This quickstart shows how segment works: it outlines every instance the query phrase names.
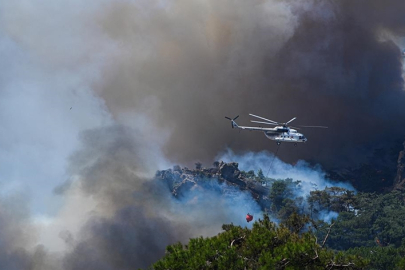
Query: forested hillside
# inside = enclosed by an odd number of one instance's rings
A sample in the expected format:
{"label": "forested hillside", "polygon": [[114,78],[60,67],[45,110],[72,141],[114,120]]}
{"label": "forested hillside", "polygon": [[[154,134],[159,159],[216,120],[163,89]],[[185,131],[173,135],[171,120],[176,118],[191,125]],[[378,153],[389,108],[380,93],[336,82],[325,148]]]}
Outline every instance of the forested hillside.
{"label": "forested hillside", "polygon": [[241,192],[250,192],[252,196],[259,204],[265,214],[263,219],[255,222],[252,229],[231,224],[223,225],[223,232],[211,238],[194,238],[184,245],[179,243],[168,246],[166,256],[153,265],[152,269],[405,269],[405,193],[397,189],[384,193],[363,193],[337,186],[328,186],[320,190],[315,186],[308,192],[304,183],[298,179],[276,179],[266,178],[261,171],[240,171],[237,163],[218,163],[213,168],[205,169],[198,163],[195,170],[177,167],[172,170],[158,172],[156,178],[167,183],[174,196],[180,197],[196,186],[210,188],[209,182],[218,181],[229,187],[238,187]]}

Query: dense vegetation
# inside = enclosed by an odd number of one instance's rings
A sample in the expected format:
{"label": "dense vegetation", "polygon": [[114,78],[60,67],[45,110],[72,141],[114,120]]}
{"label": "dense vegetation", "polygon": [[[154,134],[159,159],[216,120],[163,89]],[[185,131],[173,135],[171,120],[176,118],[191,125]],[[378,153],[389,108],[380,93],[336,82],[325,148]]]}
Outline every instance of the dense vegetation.
{"label": "dense vegetation", "polygon": [[310,231],[302,232],[310,219],[293,213],[287,221],[278,226],[270,220],[266,214],[263,220],[256,221],[251,230],[230,224],[223,226],[224,232],[214,237],[191,239],[188,245],[176,244],[167,247],[167,253],[165,257],[153,265],[153,269],[157,270],[170,269],[282,269],[336,269],[340,268],[353,269],[362,269],[369,262],[356,255],[346,255],[342,253],[337,253],[325,248]]}
{"label": "dense vegetation", "polygon": [[[251,230],[230,224],[222,226],[224,231],[215,237],[191,239],[188,245],[176,244],[167,247],[167,253],[165,257],[153,265],[153,269],[318,269],[405,269],[405,194],[400,191],[392,191],[384,194],[368,193],[358,193],[339,187],[327,187],[322,190],[314,190],[304,196],[302,190],[302,182],[291,179],[267,179],[260,170],[257,175],[252,171],[241,173],[255,181],[267,183],[269,187],[268,204],[263,206],[266,214],[263,220],[256,221]],[[280,225],[271,222],[269,216],[278,221]]]}

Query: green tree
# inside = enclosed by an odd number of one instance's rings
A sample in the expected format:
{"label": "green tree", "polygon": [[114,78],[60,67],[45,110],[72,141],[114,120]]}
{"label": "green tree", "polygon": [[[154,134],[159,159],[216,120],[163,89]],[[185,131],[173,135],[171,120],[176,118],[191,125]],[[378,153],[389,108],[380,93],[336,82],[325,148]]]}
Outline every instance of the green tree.
{"label": "green tree", "polygon": [[350,211],[354,210],[355,198],[354,192],[343,188],[337,187],[327,187],[323,190],[310,191],[310,194],[307,199],[309,206],[310,213],[311,217],[315,219],[319,218],[317,214],[322,211],[333,211],[335,212]]}
{"label": "green tree", "polygon": [[262,169],[259,169],[258,174],[257,175],[260,180],[265,180],[265,177],[263,173]]}
{"label": "green tree", "polygon": [[343,253],[347,256],[359,256],[363,258],[369,262],[367,269],[371,270],[386,269],[390,269],[394,270],[398,269],[405,269],[404,267],[405,247],[396,248],[392,247],[381,247],[377,246],[375,247],[358,247],[347,250],[347,251]]}
{"label": "green tree", "polygon": [[168,246],[166,255],[160,260],[152,265],[152,269],[158,270],[169,269],[175,270],[179,269],[337,269],[347,265],[346,269],[363,269],[368,262],[357,256],[340,253],[336,254],[319,244],[316,237],[309,231],[301,232],[309,218],[295,214],[286,224],[282,223],[278,226],[265,215],[263,220],[256,221],[251,230],[230,224],[222,226],[225,231],[216,236],[208,238],[201,238],[190,239],[189,245],[176,244]]}
{"label": "green tree", "polygon": [[283,205],[283,201],[289,191],[287,182],[283,180],[276,180],[272,185],[270,190],[269,193],[269,197],[272,202],[272,205],[274,209],[273,211],[279,211]]}
{"label": "green tree", "polygon": [[343,250],[351,248],[364,246],[369,247],[392,245],[397,248],[401,245],[402,241],[405,237],[405,211],[404,196],[399,190],[381,195],[366,193],[360,193],[350,199],[353,206],[348,211],[344,211],[339,214],[328,244],[331,248]]}
{"label": "green tree", "polygon": [[256,178],[255,175],[254,170],[249,170],[248,172],[244,171],[241,171],[241,175],[246,178],[250,179],[254,179]]}

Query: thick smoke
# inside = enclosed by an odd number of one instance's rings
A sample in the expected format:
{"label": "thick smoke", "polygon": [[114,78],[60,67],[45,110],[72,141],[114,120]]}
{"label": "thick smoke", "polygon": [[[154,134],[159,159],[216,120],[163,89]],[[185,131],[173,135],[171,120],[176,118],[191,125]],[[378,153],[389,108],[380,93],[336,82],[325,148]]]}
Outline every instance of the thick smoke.
{"label": "thick smoke", "polygon": [[36,235],[37,229],[32,223],[30,219],[30,211],[28,204],[27,194],[12,194],[14,195],[3,196],[0,200],[0,268],[13,270],[28,269],[36,270],[47,269],[52,269],[57,270],[62,269],[58,256],[49,256],[47,248],[37,242]]}
{"label": "thick smoke", "polygon": [[296,116],[296,125],[328,125],[330,130],[306,129],[301,131],[310,139],[307,145],[279,152],[282,159],[292,161],[304,159],[320,162],[330,167],[339,163],[347,164],[360,163],[376,147],[403,139],[405,128],[401,124],[405,119],[401,49],[396,45],[405,32],[404,7],[400,0],[392,0],[384,3],[377,1],[220,1],[167,1],[162,7],[150,1],[133,3],[127,2],[111,5],[100,18],[107,34],[122,43],[121,55],[105,73],[105,79],[98,89],[112,113],[118,115],[144,103],[144,99],[156,99],[154,109],[151,113],[160,126],[170,129],[172,133],[164,151],[171,159],[186,162],[197,159],[208,161],[226,146],[239,151],[274,150],[273,144],[259,133],[234,134],[223,117],[240,115],[240,124],[249,124],[248,113],[258,114],[277,121],[286,121]]}
{"label": "thick smoke", "polygon": [[313,166],[302,160],[293,165],[289,164],[283,162],[272,154],[266,151],[257,152],[257,153],[250,152],[239,155],[234,154],[232,150],[228,149],[226,152],[219,155],[217,159],[229,162],[233,161],[238,163],[241,170],[249,171],[252,170],[257,172],[261,169],[266,177],[283,180],[287,177],[300,182],[302,194],[299,196],[306,197],[313,190],[321,190],[332,186],[341,187],[350,190],[354,190],[353,186],[349,183],[335,182],[327,179],[326,174],[319,165]]}
{"label": "thick smoke", "polygon": [[260,208],[249,195],[236,190],[234,195],[222,196],[219,191],[223,187],[214,180],[210,182],[210,190],[198,188],[192,191],[181,199],[175,199],[170,192],[166,183],[149,180],[143,176],[149,162],[146,157],[152,150],[142,138],[142,133],[133,129],[121,126],[112,127],[87,131],[83,136],[83,148],[73,155],[70,171],[86,197],[90,197],[97,202],[90,215],[81,230],[72,236],[67,233],[63,233],[73,245],[63,260],[65,269],[131,269],[139,267],[147,267],[162,256],[167,245],[178,241],[187,242],[190,237],[215,235],[223,223],[231,223],[245,225],[244,214],[247,210],[259,214]]}
{"label": "thick smoke", "polygon": [[[35,5],[27,1],[5,1],[0,6],[0,55],[2,60],[0,64],[0,118],[1,122],[0,133],[0,181],[2,185],[1,192],[14,192],[22,189],[36,197],[30,204],[30,208],[38,214],[42,212],[55,213],[62,202],[51,196],[41,196],[44,192],[50,194],[54,187],[69,176],[65,174],[67,163],[67,158],[78,145],[77,137],[79,132],[111,123],[111,116],[107,111],[103,100],[97,97],[91,87],[92,82],[98,80],[101,63],[108,60],[106,50],[113,52],[113,45],[103,38],[92,24],[86,23],[86,27],[80,27],[86,22],[85,18],[95,10],[94,4],[81,5],[77,2],[71,1],[70,6],[63,10],[51,1],[41,1]],[[73,21],[75,17],[79,20]]]}
{"label": "thick smoke", "polygon": [[[210,162],[227,147],[237,152],[275,150],[275,146],[260,133],[233,132],[223,117],[240,115],[240,124],[248,124],[247,113],[255,113],[281,122],[297,116],[296,124],[329,125],[329,130],[301,130],[309,139],[308,144],[295,148],[283,144],[279,153],[282,160],[295,161],[302,159],[330,166],[340,163],[360,162],[377,144],[394,142],[405,134],[405,120],[401,49],[405,28],[404,6],[402,1],[299,1],[257,0],[159,1],[147,0],[59,1],[41,0],[34,3],[23,1],[2,1],[0,8],[0,120],[0,183],[0,269],[130,269],[147,266],[163,255],[165,246],[176,241],[186,242],[191,237],[215,235],[223,223],[245,224],[242,216],[249,211],[258,216],[259,208],[249,195],[237,192],[219,197],[222,186],[210,182],[218,193],[196,189],[180,200],[173,199],[164,184],[149,181],[156,169],[168,168],[177,163],[190,165],[196,161]],[[275,160],[269,177],[306,179],[320,188],[326,184],[322,171],[301,162],[294,166]],[[250,165],[244,162],[246,156],[232,154],[242,166],[260,166],[265,172],[271,155],[251,154],[258,162]]]}
{"label": "thick smoke", "polygon": [[223,223],[232,223],[245,226],[244,214],[251,211],[258,219],[261,215],[259,205],[255,202],[249,193],[227,188],[228,194],[221,192],[224,187],[215,180],[206,181],[209,188],[203,186],[197,187],[178,199],[172,195],[166,183],[151,180],[150,172],[168,164],[158,159],[151,161],[151,156],[160,156],[144,136],[143,131],[120,125],[114,125],[82,132],[79,150],[72,154],[68,171],[72,178],[55,189],[59,195],[65,197],[65,203],[56,216],[32,223],[28,208],[21,207],[29,202],[22,203],[19,196],[0,203],[4,210],[0,212],[2,229],[0,263],[6,269],[122,269],[145,268],[163,256],[166,245],[181,241],[185,244],[191,237],[216,235],[219,231]]}
{"label": "thick smoke", "polygon": [[[313,166],[302,160],[300,160],[293,165],[285,163],[274,155],[266,151],[256,152],[257,153],[250,152],[238,155],[234,154],[232,150],[229,149],[216,158],[227,162],[233,161],[238,162],[240,170],[248,171],[252,170],[256,172],[262,170],[265,177],[267,177],[278,180],[285,180],[288,178],[297,183],[298,183],[297,188],[293,191],[296,198],[308,198],[311,191],[320,190],[330,187],[340,187],[348,190],[355,191],[354,187],[349,183],[333,181],[327,178],[326,172],[322,169],[320,165]],[[317,218],[329,222],[334,218],[335,220],[339,213],[332,211],[321,211],[317,214]],[[310,208],[305,199],[303,202],[299,203],[301,207]]]}

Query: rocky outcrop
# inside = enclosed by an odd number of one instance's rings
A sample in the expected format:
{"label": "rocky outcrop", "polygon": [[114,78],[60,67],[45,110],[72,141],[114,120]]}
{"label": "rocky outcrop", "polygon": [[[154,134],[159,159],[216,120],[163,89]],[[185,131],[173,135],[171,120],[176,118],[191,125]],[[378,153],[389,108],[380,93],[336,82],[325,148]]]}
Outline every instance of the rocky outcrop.
{"label": "rocky outcrop", "polygon": [[230,183],[238,185],[241,189],[245,189],[246,187],[246,182],[242,180],[241,174],[238,168],[238,163],[234,162],[230,163],[225,163],[221,162],[219,168],[219,173],[221,178]]}
{"label": "rocky outcrop", "polygon": [[[236,187],[242,190],[250,192],[253,198],[259,202],[263,207],[266,203],[267,205],[269,189],[261,184],[260,182],[255,179],[248,178],[240,171],[236,162],[226,163],[221,161],[214,163],[214,168],[200,168],[191,170],[185,167],[183,168],[176,166],[172,169],[157,171],[155,178],[157,180],[164,181],[175,197],[181,197],[188,191],[195,187],[208,188],[212,188],[216,185],[210,185],[211,181],[224,184],[229,187]],[[223,191],[226,192],[226,187]]]}

